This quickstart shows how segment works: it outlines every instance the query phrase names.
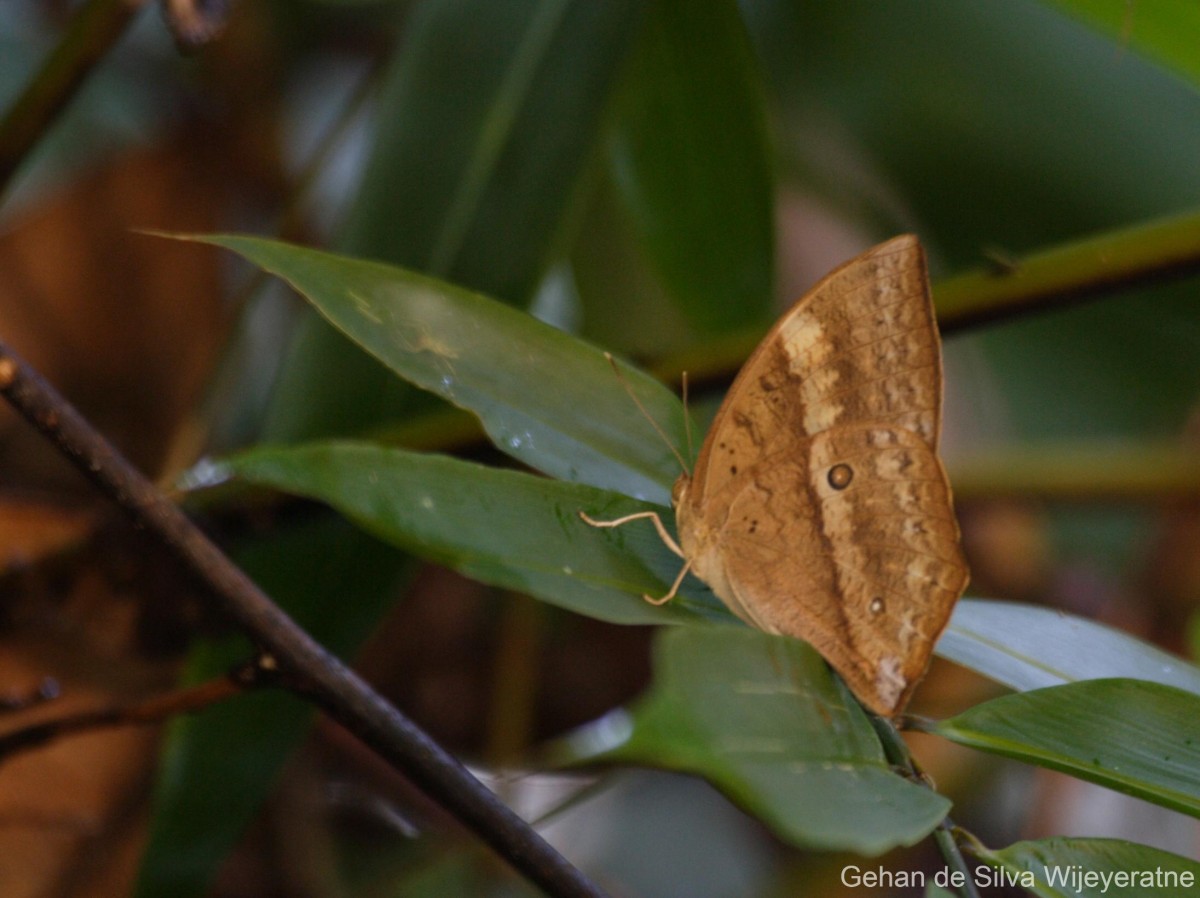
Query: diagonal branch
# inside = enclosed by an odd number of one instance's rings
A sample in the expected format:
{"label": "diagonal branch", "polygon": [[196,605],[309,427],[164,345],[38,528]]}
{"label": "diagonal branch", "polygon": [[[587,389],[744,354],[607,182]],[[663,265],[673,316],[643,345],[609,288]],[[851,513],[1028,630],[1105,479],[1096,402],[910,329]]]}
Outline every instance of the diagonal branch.
{"label": "diagonal branch", "polygon": [[405,775],[535,884],[554,896],[599,896],[604,894],[440,746],[294,622],[236,566],[162,492],[136,471],[66,400],[5,345],[0,342],[0,393],[100,490],[118,504],[137,524],[150,532],[209,587],[220,606],[262,650],[277,661],[285,685],[327,713]]}

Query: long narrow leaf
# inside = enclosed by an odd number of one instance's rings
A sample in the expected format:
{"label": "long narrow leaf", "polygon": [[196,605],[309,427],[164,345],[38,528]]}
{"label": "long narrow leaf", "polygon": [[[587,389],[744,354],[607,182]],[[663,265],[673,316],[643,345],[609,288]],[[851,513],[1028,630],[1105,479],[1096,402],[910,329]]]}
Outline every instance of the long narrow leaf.
{"label": "long narrow leaf", "polygon": [[642,43],[638,48],[616,124],[611,159],[615,179],[632,217],[640,241],[668,291],[699,330],[710,333],[763,318],[769,312],[773,282],[773,185],[763,89],[736,0],[711,0],[700,5],[684,0],[652,0],[648,6]]}
{"label": "long narrow leaf", "polygon": [[340,249],[411,267],[517,303],[531,295],[548,265],[579,177],[595,150],[616,77],[636,36],[641,4],[635,0],[504,0],[440,0],[418,4],[407,24],[407,38],[387,77],[379,105],[388,112],[380,119],[370,160]]}
{"label": "long narrow leaf", "polygon": [[1200,694],[1200,671],[1195,666],[1120,631],[1053,609],[1008,602],[964,599],[957,605],[950,624],[937,645],[938,654],[1014,689],[1025,690],[1095,678],[1122,677],[1153,681]]}
{"label": "long narrow leaf", "polygon": [[979,886],[1017,885],[1042,898],[1148,898],[1155,896],[1175,898],[1193,894],[1200,885],[1200,865],[1196,861],[1144,845],[1113,839],[1054,838],[1043,840],[1019,842],[999,850],[978,849],[977,853],[993,869],[977,868],[975,878]]}
{"label": "long narrow leaf", "polygon": [[619,379],[600,350],[491,299],[410,271],[267,240],[233,235],[194,238],[228,248],[290,283],[339,329],[402,377],[478,415],[493,442],[516,459],[561,479],[583,482],[664,504],[680,467],[670,448],[642,415],[622,384],[622,378],[677,448],[685,445],[682,405],[659,383],[626,365]]}
{"label": "long narrow leaf", "polygon": [[610,530],[594,529],[579,518],[580,510],[599,518],[614,518],[646,507],[624,497],[592,487],[482,466],[456,459],[353,443],[326,443],[294,448],[262,448],[229,460],[229,471],[248,481],[327,502],[379,538],[455,568],[476,579],[530,593],[562,607],[600,619],[627,624],[676,622],[718,612],[719,603],[703,590],[661,607],[642,600],[641,593],[662,594],[682,563],[667,550],[648,521]]}
{"label": "long narrow leaf", "polygon": [[[371,153],[347,227],[335,245],[341,252],[405,265],[518,305],[526,304],[562,245],[581,177],[592,161],[617,77],[636,35],[640,6],[636,0],[427,0],[414,4],[384,80]],[[266,421],[266,439],[280,441],[360,435],[409,411],[413,397],[315,315],[302,325],[286,362]]]}
{"label": "long narrow leaf", "polygon": [[1132,679],[1099,679],[1046,688],[991,700],[931,727],[930,731],[963,745],[1058,770],[1194,816],[1200,814],[1200,696],[1173,687]]}

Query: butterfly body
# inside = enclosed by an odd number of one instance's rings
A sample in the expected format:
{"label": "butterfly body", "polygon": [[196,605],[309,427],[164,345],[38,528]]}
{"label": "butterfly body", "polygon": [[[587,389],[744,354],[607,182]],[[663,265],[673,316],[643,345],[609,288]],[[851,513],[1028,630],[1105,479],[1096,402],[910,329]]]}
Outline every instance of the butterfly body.
{"label": "butterfly body", "polygon": [[901,711],[929,664],[933,647],[968,579],[948,483],[937,453],[941,406],[941,357],[923,253],[914,236],[902,236],[878,246],[830,274],[782,317],[744,366],[714,420],[692,474],[679,478],[674,495],[680,546],[692,569],[738,616],[763,630],[800,637],[813,644],[867,706],[888,717]]}

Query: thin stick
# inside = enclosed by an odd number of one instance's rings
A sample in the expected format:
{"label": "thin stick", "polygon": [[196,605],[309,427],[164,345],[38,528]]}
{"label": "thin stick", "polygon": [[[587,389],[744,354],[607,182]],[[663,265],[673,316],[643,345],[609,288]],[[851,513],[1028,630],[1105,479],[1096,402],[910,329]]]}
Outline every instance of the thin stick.
{"label": "thin stick", "polygon": [[170,500],[137,471],[48,384],[6,346],[0,342],[0,391],[20,414],[46,436],[98,488],[113,500],[139,525],[155,536],[177,559],[209,586],[217,603],[279,666],[287,688],[311,701],[404,774],[529,879],[553,896],[601,896],[603,892],[567,861],[455,759],[286,615],[243,571],[232,563]]}
{"label": "thin stick", "polygon": [[250,672],[255,669],[249,665],[239,671],[186,688],[173,690],[137,703],[93,709],[66,715],[19,728],[0,736],[0,763],[19,753],[31,750],[61,737],[115,727],[158,724],[176,715],[197,711],[261,685]]}

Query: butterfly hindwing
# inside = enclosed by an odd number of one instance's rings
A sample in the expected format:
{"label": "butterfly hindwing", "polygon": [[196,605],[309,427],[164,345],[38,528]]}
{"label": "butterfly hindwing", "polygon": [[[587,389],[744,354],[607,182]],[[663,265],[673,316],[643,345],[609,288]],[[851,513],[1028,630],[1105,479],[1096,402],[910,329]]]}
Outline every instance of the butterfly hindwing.
{"label": "butterfly hindwing", "polygon": [[889,715],[899,710],[927,669],[934,647],[968,578],[946,475],[936,454],[914,432],[884,425],[870,424],[828,431],[814,438],[809,454],[809,483],[824,531],[844,537],[829,539],[838,604],[849,610],[846,646],[851,649],[845,660],[828,659],[851,681],[855,667],[863,689],[874,689],[875,700],[863,699],[873,709]]}
{"label": "butterfly hindwing", "polygon": [[966,580],[966,566],[958,545],[958,527],[949,509],[949,490],[940,462],[919,436],[901,429],[869,425],[831,430],[814,438],[801,458],[775,459],[747,473],[712,544],[717,557],[700,564],[703,569],[718,564],[731,609],[764,630],[798,636],[814,645],[870,708],[890,716],[902,706],[929,663],[933,647]]}

